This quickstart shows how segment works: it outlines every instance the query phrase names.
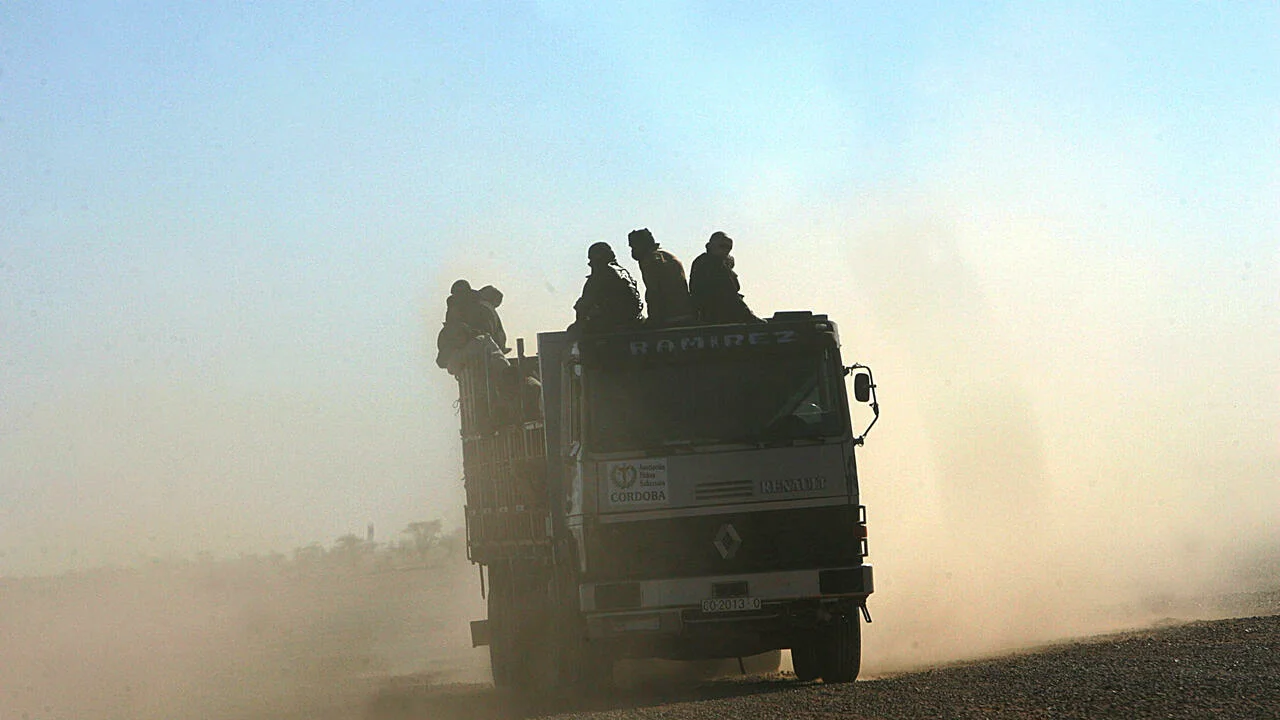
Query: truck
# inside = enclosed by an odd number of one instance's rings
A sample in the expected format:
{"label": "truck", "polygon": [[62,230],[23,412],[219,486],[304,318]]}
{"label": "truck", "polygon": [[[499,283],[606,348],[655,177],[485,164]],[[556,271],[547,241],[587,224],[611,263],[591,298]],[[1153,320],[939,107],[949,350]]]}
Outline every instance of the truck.
{"label": "truck", "polygon": [[[538,333],[536,355],[525,355],[523,339],[510,359],[491,343],[475,342],[449,370],[458,378],[468,559],[478,565],[488,618],[471,622],[472,646],[488,646],[495,686],[533,693],[559,689],[593,692],[611,686],[616,661],[625,657],[700,660],[751,657],[789,649],[797,678],[835,683],[854,681],[861,664],[861,623],[872,621],[866,603],[875,586],[868,556],[867,513],[860,500],[856,453],[880,413],[869,366],[843,363],[837,326],[825,315],[793,310],[747,324],[625,329],[591,336],[571,331]],[[870,421],[855,433],[851,408]]]}

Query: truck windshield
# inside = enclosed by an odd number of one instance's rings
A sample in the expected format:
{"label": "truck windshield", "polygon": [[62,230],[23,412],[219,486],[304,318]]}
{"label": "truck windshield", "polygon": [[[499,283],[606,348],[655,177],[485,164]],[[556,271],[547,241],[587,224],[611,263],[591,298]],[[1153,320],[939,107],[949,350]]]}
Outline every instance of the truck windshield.
{"label": "truck windshield", "polygon": [[598,452],[655,449],[680,445],[743,443],[755,444],[784,443],[800,439],[819,439],[841,435],[848,425],[841,411],[839,374],[830,350],[812,348],[782,353],[745,353],[703,362],[641,364],[629,363],[613,367],[597,367],[590,377],[591,447]]}

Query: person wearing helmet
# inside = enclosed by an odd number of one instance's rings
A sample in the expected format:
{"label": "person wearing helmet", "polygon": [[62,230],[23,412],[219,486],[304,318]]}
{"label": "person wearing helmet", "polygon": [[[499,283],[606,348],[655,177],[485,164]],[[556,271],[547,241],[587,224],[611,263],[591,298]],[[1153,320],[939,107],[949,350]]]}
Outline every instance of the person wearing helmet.
{"label": "person wearing helmet", "polygon": [[740,292],[740,284],[734,269],[734,261],[730,254],[733,246],[733,240],[722,231],[715,231],[706,244],[706,251],[693,262],[689,276],[689,290],[692,303],[701,321],[708,324],[763,322],[748,307]]}
{"label": "person wearing helmet", "polygon": [[613,331],[640,325],[642,321],[643,306],[635,281],[629,273],[617,263],[615,253],[607,242],[597,242],[590,246],[588,253],[588,262],[591,272],[587,278],[581,295],[574,307],[576,319],[570,328],[592,333]]}
{"label": "person wearing helmet", "polygon": [[695,318],[690,301],[687,281],[683,266],[677,258],[668,251],[661,249],[648,228],[631,231],[628,237],[632,258],[638,262],[645,287],[645,296],[649,324],[657,327],[690,324]]}

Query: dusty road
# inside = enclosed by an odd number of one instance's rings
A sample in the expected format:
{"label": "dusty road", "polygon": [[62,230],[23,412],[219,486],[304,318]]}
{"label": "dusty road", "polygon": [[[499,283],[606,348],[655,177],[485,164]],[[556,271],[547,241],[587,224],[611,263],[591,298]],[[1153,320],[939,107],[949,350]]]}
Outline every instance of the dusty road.
{"label": "dusty road", "polygon": [[[485,651],[471,648],[465,619],[484,616],[470,569],[465,564],[367,573],[236,563],[0,582],[0,720],[513,720],[536,717],[663,718],[989,718],[1280,717],[1280,590],[1142,603],[1138,610],[1117,606],[1098,611],[1099,619],[1118,618],[1109,627],[1142,627],[1161,617],[1159,628],[1048,645],[1014,655],[973,645],[956,647],[958,637],[976,643],[993,628],[990,621],[949,637],[951,657],[987,655],[996,659],[950,664],[929,655],[933,626],[878,621],[863,663],[874,674],[845,687],[798,683],[790,674],[706,680],[688,679],[689,665],[622,667],[617,675],[623,689],[576,705],[522,706],[490,688]],[[918,658],[897,673],[884,652],[896,638],[919,642]],[[1101,630],[1067,630],[1072,618],[1049,616],[1045,625],[1067,637]]]}
{"label": "dusty road", "polygon": [[789,675],[720,680],[695,684],[665,683],[634,689],[575,707],[521,707],[478,685],[427,686],[406,678],[380,690],[362,713],[368,720],[477,720],[493,718],[651,718],[701,720],[717,718],[857,718],[878,719],[923,718],[1280,718],[1280,614],[1259,617],[1192,623],[1061,644],[1005,658],[952,665],[926,671],[860,681],[852,685],[799,684]]}

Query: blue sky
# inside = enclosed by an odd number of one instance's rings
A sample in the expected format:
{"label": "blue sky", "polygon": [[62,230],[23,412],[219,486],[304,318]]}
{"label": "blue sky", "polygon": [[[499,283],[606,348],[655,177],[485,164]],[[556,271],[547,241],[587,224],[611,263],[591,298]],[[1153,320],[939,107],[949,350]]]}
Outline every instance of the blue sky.
{"label": "blue sky", "polygon": [[[448,283],[460,275],[505,289],[508,331],[527,337],[568,323],[590,243],[646,225],[688,264],[712,229],[732,233],[748,299],[758,308],[823,307],[896,388],[903,417],[878,427],[889,447],[942,442],[930,420],[931,386],[919,374],[951,372],[936,356],[976,331],[998,342],[990,360],[1017,381],[1040,425],[1051,480],[1089,440],[1048,431],[1086,416],[1118,437],[1183,437],[1204,423],[1245,445],[1213,457],[1245,476],[1241,502],[1275,479],[1280,237],[1280,11],[1271,3],[854,3],[836,4],[649,3],[615,10],[592,3],[287,4],[8,2],[0,17],[0,573],[55,570],[171,553],[283,550],[377,524],[383,537],[422,517],[461,518],[450,380],[432,366],[430,347]],[[1145,391],[1133,413],[1083,399],[1091,373],[1112,394]],[[891,477],[904,471],[887,452],[870,466]],[[1106,472],[1135,461],[1116,442]],[[1200,380],[1213,385],[1212,397],[1187,393]]]}

